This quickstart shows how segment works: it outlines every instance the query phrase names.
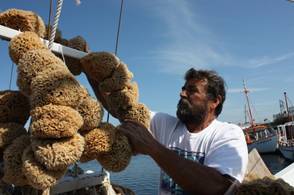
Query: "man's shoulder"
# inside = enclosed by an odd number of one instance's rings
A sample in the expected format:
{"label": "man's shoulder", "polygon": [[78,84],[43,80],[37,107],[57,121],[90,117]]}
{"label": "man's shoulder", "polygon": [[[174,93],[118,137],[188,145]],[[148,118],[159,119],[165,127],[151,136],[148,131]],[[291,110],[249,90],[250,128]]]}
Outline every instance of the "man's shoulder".
{"label": "man's shoulder", "polygon": [[232,123],[224,122],[216,120],[215,125],[216,129],[218,133],[218,134],[234,136],[238,136],[243,135],[243,132],[241,128],[237,125]]}
{"label": "man's shoulder", "polygon": [[168,120],[173,121],[177,121],[179,120],[175,117],[169,114],[161,112],[157,112],[151,111],[151,116],[152,120]]}

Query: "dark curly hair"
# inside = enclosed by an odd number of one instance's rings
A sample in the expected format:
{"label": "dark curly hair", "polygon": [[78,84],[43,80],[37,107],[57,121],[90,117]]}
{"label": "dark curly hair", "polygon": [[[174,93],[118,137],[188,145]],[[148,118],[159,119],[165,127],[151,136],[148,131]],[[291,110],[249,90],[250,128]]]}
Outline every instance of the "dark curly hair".
{"label": "dark curly hair", "polygon": [[191,79],[202,80],[204,79],[207,80],[207,84],[206,88],[207,96],[209,100],[216,100],[219,95],[221,98],[221,100],[219,104],[216,108],[215,111],[215,115],[217,116],[221,113],[224,101],[225,101],[226,95],[226,86],[225,82],[222,77],[219,76],[215,71],[211,70],[196,70],[193,68],[192,68],[188,70],[185,75],[185,80],[187,81]]}

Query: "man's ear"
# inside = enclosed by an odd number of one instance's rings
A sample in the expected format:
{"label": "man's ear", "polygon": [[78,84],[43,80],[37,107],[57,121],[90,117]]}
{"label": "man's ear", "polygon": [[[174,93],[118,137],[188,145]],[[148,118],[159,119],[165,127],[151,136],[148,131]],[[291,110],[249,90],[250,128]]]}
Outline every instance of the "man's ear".
{"label": "man's ear", "polygon": [[211,102],[210,106],[212,110],[215,110],[218,105],[219,105],[222,100],[222,98],[219,94],[216,99],[211,101]]}

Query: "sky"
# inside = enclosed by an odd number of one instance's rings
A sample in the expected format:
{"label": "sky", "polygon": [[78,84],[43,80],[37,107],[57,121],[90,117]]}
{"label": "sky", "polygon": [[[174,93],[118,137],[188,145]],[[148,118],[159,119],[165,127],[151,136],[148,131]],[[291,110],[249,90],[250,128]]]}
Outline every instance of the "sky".
{"label": "sky", "polygon": [[[290,107],[294,101],[293,78],[294,66],[294,4],[284,0],[162,0],[124,0],[121,26],[117,56],[128,65],[129,70],[134,74],[133,80],[139,84],[140,97],[139,101],[147,105],[151,110],[169,113],[175,115],[180,90],[184,83],[184,74],[190,68],[215,70],[225,79],[227,87],[227,96],[222,113],[219,117],[220,120],[236,123],[244,122],[245,116],[244,111],[245,99],[243,91],[243,80],[245,80],[247,87],[250,91],[249,98],[254,117],[257,122],[262,122],[266,119],[272,120],[272,115],[280,112],[279,99],[284,99],[283,92],[287,92]],[[121,0],[81,0],[81,4],[77,5],[75,0],[66,0],[63,5],[59,25],[63,37],[69,39],[79,35],[85,38],[89,44],[91,51],[103,51],[114,52]],[[15,8],[33,11],[42,17],[46,24],[48,20],[50,1],[32,0],[28,1],[18,0],[0,0],[0,11],[4,11],[10,8]],[[10,78],[12,82],[11,89],[17,90],[16,81],[16,68],[14,64],[12,78],[10,75],[12,64],[8,54],[8,42],[0,40],[0,90],[9,89]],[[82,74],[76,78],[94,94],[84,74]],[[56,1],[54,1],[54,13]]]}

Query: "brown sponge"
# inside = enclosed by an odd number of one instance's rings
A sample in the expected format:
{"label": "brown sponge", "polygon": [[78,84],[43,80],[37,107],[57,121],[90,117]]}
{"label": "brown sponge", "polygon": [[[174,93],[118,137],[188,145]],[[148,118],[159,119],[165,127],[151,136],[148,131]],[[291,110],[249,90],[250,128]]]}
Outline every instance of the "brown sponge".
{"label": "brown sponge", "polygon": [[31,111],[32,122],[30,128],[31,132],[34,137],[43,138],[57,138],[70,137],[77,133],[78,129],[83,125],[83,119],[77,111],[70,107],[50,104],[41,107],[37,107]]}
{"label": "brown sponge", "polygon": [[0,123],[0,148],[3,148],[8,145],[12,143],[13,140],[22,135],[27,134],[27,132],[25,128],[20,124],[16,123]]}
{"label": "brown sponge", "polygon": [[110,151],[108,153],[102,154],[97,157],[97,159],[105,169],[110,171],[117,172],[124,170],[128,165],[130,161],[132,154],[131,146],[129,144],[127,137],[118,131],[117,130],[116,137],[116,138],[112,146]]}
{"label": "brown sponge", "polygon": [[37,49],[45,49],[46,47],[43,43],[40,38],[36,33],[27,31],[22,33],[12,38],[9,45],[9,54],[11,58],[14,63],[18,64],[19,59],[27,52],[30,50]]}
{"label": "brown sponge", "polygon": [[147,128],[151,127],[150,126],[150,112],[148,108],[144,104],[140,103],[137,104],[131,107],[127,110],[120,113],[119,112],[119,117],[120,121],[123,121],[127,119],[136,121],[142,124]]}
{"label": "brown sponge", "polygon": [[86,162],[94,159],[98,157],[98,155],[102,154],[103,153],[109,152],[114,141],[115,137],[115,132],[116,130],[114,126],[109,123],[101,123],[101,125],[97,128],[91,130],[87,132],[83,133],[83,135],[85,139],[85,145],[83,154],[81,158],[80,159],[81,162]]}
{"label": "brown sponge", "polygon": [[45,25],[41,17],[39,16],[35,13],[34,12],[17,9],[9,9],[4,12],[0,13],[0,25],[3,25],[12,28],[16,30],[25,31],[30,31],[34,32],[40,36],[40,37],[44,37],[45,33]]}
{"label": "brown sponge", "polygon": [[54,70],[56,71],[49,70],[45,70],[32,79],[31,86],[32,90],[31,101],[31,105],[33,108],[37,106],[42,106],[50,103],[58,105],[70,106],[74,108],[78,106],[81,100],[86,97],[87,93],[84,88],[82,88],[78,82],[70,72],[62,70]]}
{"label": "brown sponge", "polygon": [[28,182],[22,171],[22,155],[24,150],[30,143],[30,137],[27,135],[22,135],[14,140],[12,144],[7,147],[4,152],[4,176],[2,179],[6,182],[10,184],[13,184],[17,186],[21,186],[28,185]]}
{"label": "brown sponge", "polygon": [[0,123],[12,122],[19,123],[23,125],[25,124],[29,117],[30,108],[29,99],[21,93],[18,91],[8,90],[4,90],[6,91],[0,91]]}
{"label": "brown sponge", "polygon": [[[79,36],[77,36],[69,40],[67,46],[74,49],[88,53],[89,51],[88,45],[86,41],[83,37]],[[75,58],[65,56],[65,60],[66,64],[71,72],[71,73],[75,75],[79,75],[82,71],[82,66],[80,60]]]}
{"label": "brown sponge", "polygon": [[89,96],[88,97],[84,99],[82,103],[77,107],[77,111],[80,113],[83,118],[84,122],[83,126],[80,129],[80,131],[85,131],[93,129],[99,126],[100,123],[103,117],[103,109],[101,104],[95,99]]}
{"label": "brown sponge", "polygon": [[45,70],[53,71],[56,69],[63,69],[68,71],[67,68],[64,63],[49,50],[47,49],[38,49],[36,50],[31,50],[25,53],[19,61],[18,70],[17,68],[18,73],[17,84],[21,91],[27,95],[31,95],[31,83],[32,79],[38,75],[38,73],[39,73]]}
{"label": "brown sponge", "polygon": [[54,185],[57,181],[60,178],[65,174],[66,170],[67,169],[60,171],[51,171],[47,170],[39,163],[37,161],[34,157],[34,154],[31,148],[31,146],[28,146],[24,151],[22,157],[23,164],[22,169],[23,172],[28,181],[31,186],[37,189],[44,190]]}
{"label": "brown sponge", "polygon": [[126,112],[128,109],[138,103],[138,86],[136,82],[133,82],[128,84],[121,90],[120,90],[113,92],[105,98],[108,106],[111,111],[111,113],[117,113]]}
{"label": "brown sponge", "polygon": [[116,91],[122,89],[130,82],[133,77],[133,74],[129,71],[127,67],[124,63],[120,63],[111,76],[112,77],[107,78],[100,83],[99,88],[103,93],[107,92],[111,92]]}
{"label": "brown sponge", "polygon": [[115,69],[119,66],[120,62],[120,61],[114,54],[107,52],[94,52],[87,55],[81,59],[82,68],[89,76],[92,79],[99,82],[102,81],[111,75]]}
{"label": "brown sponge", "polygon": [[49,170],[64,170],[70,165],[79,160],[83,152],[85,142],[83,137],[77,133],[73,137],[60,139],[38,139],[32,138],[32,150],[34,151],[34,155],[38,162],[39,162]]}

